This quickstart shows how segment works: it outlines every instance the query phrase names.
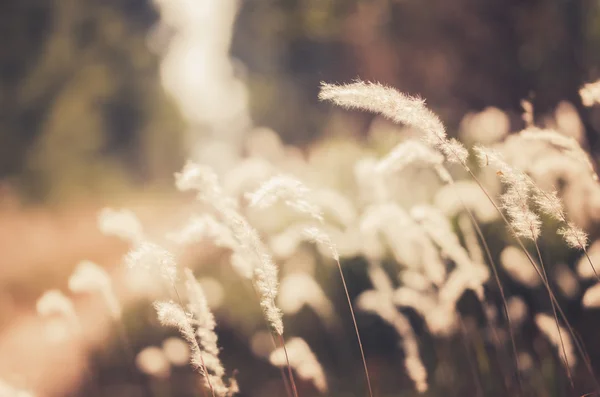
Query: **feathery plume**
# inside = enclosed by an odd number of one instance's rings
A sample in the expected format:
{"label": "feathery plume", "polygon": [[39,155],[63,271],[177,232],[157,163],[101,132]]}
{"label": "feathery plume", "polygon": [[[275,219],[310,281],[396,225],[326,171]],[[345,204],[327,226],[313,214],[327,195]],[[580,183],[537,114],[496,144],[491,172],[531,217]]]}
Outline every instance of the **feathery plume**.
{"label": "feathery plume", "polygon": [[541,129],[534,127],[523,130],[517,136],[526,140],[532,140],[545,142],[560,152],[560,153],[581,164],[588,169],[593,180],[598,181],[598,176],[594,169],[593,163],[591,161],[588,153],[582,149],[578,142],[573,138],[562,134],[556,131],[547,129]]}
{"label": "feathery plume", "polygon": [[[567,220],[562,203],[556,191],[547,192],[537,186],[528,175],[509,166],[501,157],[499,153],[483,147],[476,147],[475,150],[482,165],[491,165],[498,169],[498,174],[502,182],[508,186],[507,190],[501,197],[502,203],[512,221],[512,226],[517,230],[517,235],[535,240],[539,237],[541,222],[539,217],[529,209],[528,201],[530,197],[540,211],[563,224],[557,232],[570,247],[585,251],[588,239],[587,234],[573,223]],[[554,133],[569,142],[574,141],[573,145],[582,150],[573,139]],[[554,136],[551,131],[546,133],[534,133],[543,137],[547,135]],[[579,154],[572,154],[580,158]],[[570,148],[574,152],[576,149]]]}
{"label": "feathery plume", "polygon": [[331,240],[329,236],[320,229],[316,227],[309,227],[304,229],[304,233],[307,238],[316,243],[322,245],[328,249],[331,253],[332,257],[338,262],[340,258],[337,249]]}
{"label": "feathery plume", "polygon": [[125,257],[124,261],[127,267],[131,269],[140,269],[160,276],[171,282],[175,282],[177,275],[177,269],[174,256],[168,251],[156,244],[148,242],[141,242],[134,247]]}
{"label": "feathery plume", "polygon": [[260,188],[253,193],[247,194],[251,207],[265,209],[272,206],[279,201],[283,201],[285,204],[299,213],[306,214],[319,221],[323,222],[323,216],[319,208],[310,201],[309,196],[309,189],[300,181],[288,175],[278,175],[268,180],[262,184]]}
{"label": "feathery plume", "polygon": [[557,233],[562,236],[567,245],[571,247],[577,249],[584,250],[588,243],[588,236],[586,232],[579,228],[572,222],[567,222],[565,226],[558,229]]}
{"label": "feathery plume", "polygon": [[[302,338],[294,337],[285,343],[288,353],[291,367],[295,370],[300,378],[312,382],[317,390],[321,393],[325,393],[329,390],[323,369],[317,358],[308,345]],[[287,364],[285,351],[280,346],[270,354],[269,359],[272,365],[279,367],[283,367]]]}
{"label": "feathery plume", "polygon": [[267,251],[257,232],[237,210],[232,199],[224,195],[217,176],[210,167],[199,165],[189,161],[181,172],[176,174],[176,185],[181,191],[194,190],[198,192],[198,199],[212,206],[218,213],[223,223],[230,229],[235,240],[237,248],[235,252],[247,258],[252,264],[252,277],[253,283],[260,297],[260,304],[267,321],[277,334],[282,335],[283,331],[282,313],[275,303],[278,290],[278,269],[271,256]]}
{"label": "feathery plume", "polygon": [[114,292],[111,279],[107,272],[100,266],[90,261],[84,260],[79,263],[69,278],[68,283],[69,290],[74,293],[85,293],[96,292],[100,293],[112,317],[116,319],[120,318],[122,310],[118,299]]}
{"label": "feathery plume", "polygon": [[192,217],[183,228],[176,232],[168,235],[169,239],[181,245],[189,245],[198,243],[205,239],[212,240],[216,246],[233,250],[237,249],[237,245],[231,233],[230,229],[220,222],[213,216],[209,214],[202,214],[204,215]]}
{"label": "feathery plume", "polygon": [[98,227],[103,234],[111,236],[115,236],[127,241],[134,243],[140,241],[143,237],[143,228],[138,218],[131,210],[125,209],[116,210],[111,208],[103,208],[98,215]]}
{"label": "feathery plume", "polygon": [[381,174],[391,174],[398,173],[407,167],[415,165],[421,165],[425,167],[431,167],[435,169],[442,180],[447,180],[448,176],[447,172],[443,166],[444,158],[438,151],[434,150],[420,142],[413,140],[406,140],[396,146],[383,158],[376,164],[375,171]]}
{"label": "feathery plume", "polygon": [[217,396],[229,396],[238,391],[234,381],[230,386],[225,385],[223,378],[225,374],[225,370],[219,358],[218,338],[214,330],[216,325],[214,317],[208,306],[207,300],[203,290],[190,269],[186,268],[184,271],[189,302],[188,306],[192,316],[191,322],[195,329],[195,333],[201,349],[202,358],[201,356],[202,363],[207,372],[206,376],[209,383]]}
{"label": "feathery plume", "polygon": [[177,328],[183,337],[190,345],[192,353],[192,364],[199,367],[201,371],[204,371],[203,367],[198,364],[202,361],[199,357],[200,349],[195,337],[195,333],[190,320],[190,316],[180,305],[170,301],[156,301],[154,305],[159,322],[164,326]]}
{"label": "feathery plume", "polygon": [[479,162],[482,167],[489,166],[493,167],[496,171],[501,181],[508,188],[501,196],[502,207],[505,209],[517,236],[533,240],[537,240],[541,232],[541,221],[538,216],[530,209],[528,200],[531,193],[531,184],[529,179],[521,172],[508,165],[499,152],[480,146],[475,146],[474,150],[477,156]]}
{"label": "feathery plume", "polygon": [[199,165],[188,160],[181,172],[175,174],[176,186],[179,191],[189,191],[194,190],[203,195],[207,201],[211,198],[220,198],[223,194],[222,189],[219,183],[218,178],[214,171],[208,167]]}
{"label": "feathery plume", "polygon": [[425,142],[439,150],[444,154],[449,162],[464,164],[468,157],[468,152],[461,143],[453,139],[448,139],[444,125],[434,113],[426,107],[423,99],[406,95],[392,88],[376,83],[366,83],[359,80],[353,83],[344,85],[335,85],[322,83],[319,95],[319,100],[328,100],[344,108],[365,110],[380,114],[396,123],[403,124],[423,131]]}

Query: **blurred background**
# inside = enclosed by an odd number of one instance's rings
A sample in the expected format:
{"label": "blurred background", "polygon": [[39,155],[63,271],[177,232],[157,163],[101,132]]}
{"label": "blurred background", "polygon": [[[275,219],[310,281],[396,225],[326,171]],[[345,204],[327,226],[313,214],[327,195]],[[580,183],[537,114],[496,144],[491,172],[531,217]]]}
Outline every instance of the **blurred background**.
{"label": "blurred background", "polygon": [[[222,171],[250,150],[243,143],[251,132],[272,130],[285,143],[302,153],[323,139],[352,140],[364,138],[376,120],[369,114],[344,112],[317,101],[320,81],[342,83],[357,79],[381,82],[413,95],[421,95],[446,124],[450,135],[458,135],[466,116],[494,107],[502,111],[511,131],[523,128],[521,100],[530,99],[540,123],[563,108],[578,116],[591,153],[600,154],[600,111],[582,105],[578,92],[582,84],[600,79],[600,5],[597,1],[531,0],[216,0],[8,0],[0,3],[0,330],[5,341],[27,332],[13,324],[33,313],[35,300],[45,289],[62,286],[77,262],[85,257],[115,269],[128,246],[102,236],[96,226],[97,210],[107,205],[133,208],[149,229],[163,230],[173,214],[182,212],[182,199],[174,192],[173,175],[190,158],[199,159]],[[109,353],[95,357],[104,391],[92,390],[93,383],[64,379],[70,387],[49,389],[48,395],[133,395],[123,371]],[[234,330],[234,320],[225,321],[222,344],[230,353],[245,343]],[[15,364],[7,357],[21,354],[14,342],[6,342],[1,367],[14,374],[31,362]],[[374,366],[402,365],[387,356],[385,345],[374,344],[370,350],[385,357]],[[184,387],[167,391],[162,384],[151,393],[167,396],[194,395]],[[142,333],[137,349],[161,339]],[[276,379],[278,372],[264,363],[264,371]],[[316,349],[327,349],[327,343],[316,341]],[[353,370],[360,381],[360,361]],[[350,381],[343,395],[353,395]],[[268,395],[256,391],[242,395]]]}

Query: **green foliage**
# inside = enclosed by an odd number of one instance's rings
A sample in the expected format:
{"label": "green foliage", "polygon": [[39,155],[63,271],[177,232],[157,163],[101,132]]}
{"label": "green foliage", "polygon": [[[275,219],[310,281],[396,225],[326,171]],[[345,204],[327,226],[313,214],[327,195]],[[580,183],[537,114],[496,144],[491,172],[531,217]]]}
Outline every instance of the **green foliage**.
{"label": "green foliage", "polygon": [[[13,26],[16,40],[24,43],[24,47],[0,49],[3,65],[18,64],[18,71],[11,75],[3,74],[3,86],[8,86],[11,98],[3,98],[2,104],[7,116],[0,119],[0,175],[13,177],[30,199],[38,200],[53,199],[76,192],[105,191],[116,182],[121,186],[136,181],[165,178],[179,166],[182,157],[180,139],[182,128],[179,117],[160,86],[158,58],[148,50],[146,43],[147,30],[154,21],[152,14],[144,21],[139,21],[139,10],[130,16],[124,8],[127,2],[65,2],[57,0],[45,8],[31,0],[22,3],[15,18],[32,29],[43,31],[37,40],[27,40],[28,30]],[[43,19],[43,23],[36,27],[30,27],[32,19]]]}

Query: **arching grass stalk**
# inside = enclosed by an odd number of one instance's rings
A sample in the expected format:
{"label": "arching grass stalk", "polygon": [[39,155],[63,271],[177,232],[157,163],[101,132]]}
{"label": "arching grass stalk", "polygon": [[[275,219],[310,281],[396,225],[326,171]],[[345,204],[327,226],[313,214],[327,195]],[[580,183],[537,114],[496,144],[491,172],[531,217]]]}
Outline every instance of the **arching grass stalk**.
{"label": "arching grass stalk", "polygon": [[[446,153],[451,155],[452,162],[458,162],[469,174],[481,189],[505,222],[532,264],[545,285],[551,301],[555,321],[560,338],[565,362],[565,368],[571,384],[573,383],[568,361],[566,355],[558,318],[555,305],[559,306],[551,290],[543,263],[537,240],[537,234],[530,223],[531,238],[535,244],[539,257],[543,273],[538,269],[521,240],[517,231],[510,221],[506,217],[503,212],[491,197],[487,191],[466,163],[466,159],[462,153],[453,145],[449,145],[443,136],[438,134],[435,136],[439,141],[438,146],[446,148]],[[573,339],[576,339],[573,330],[563,312],[564,321],[567,325]],[[588,369],[596,384],[598,384],[590,364],[588,363]],[[586,360],[583,349],[577,344],[583,359]],[[519,197],[519,199],[522,203],[526,203],[526,197]],[[520,192],[518,188],[513,191],[518,197]]]}
{"label": "arching grass stalk", "polygon": [[597,380],[589,359],[578,339],[577,339],[573,329],[550,287],[548,282],[527,250],[521,238],[519,237],[509,221],[496,203],[483,186],[479,180],[466,164],[464,166],[471,177],[477,184],[494,207],[510,230],[515,237],[516,240],[522,250],[526,255],[530,263],[533,267],[545,286],[552,302],[556,305],[556,309],[563,319],[568,330],[573,339],[579,353],[582,357],[586,367],[596,387],[598,393],[600,394],[600,385]]}
{"label": "arching grass stalk", "polygon": [[516,374],[519,387],[522,392],[522,383],[520,375],[520,365],[513,328],[508,309],[507,301],[503,287],[499,277],[498,270],[482,231],[474,215],[471,210],[466,204],[455,187],[455,181],[448,173],[448,182],[454,189],[461,204],[465,210],[480,240],[492,269],[493,274],[501,296],[503,309],[507,322],[507,327],[509,331],[514,359],[516,364]]}
{"label": "arching grass stalk", "polygon": [[362,342],[356,319],[354,312],[353,306],[351,301],[345,279],[339,259],[340,258],[336,256],[335,260],[339,271],[344,290],[348,304],[353,323],[354,329],[356,334],[357,340],[359,347],[361,356],[368,389],[370,397],[373,397],[372,387],[371,385],[370,378],[367,365]]}
{"label": "arching grass stalk", "polygon": [[[567,236],[564,236],[568,244],[583,251],[584,254],[592,269],[597,280],[600,282],[600,276],[596,270],[592,261],[587,251],[586,245],[587,245],[585,240],[587,240],[586,236],[582,236],[581,233],[574,232],[569,234],[570,239],[567,239]],[[566,218],[564,211],[560,207],[552,212],[555,218],[562,222],[567,226],[564,228],[568,230],[572,225]],[[541,195],[545,198],[547,202],[554,202],[553,198],[545,191],[541,189],[536,189],[536,193]],[[535,185],[531,179],[528,175],[524,175],[530,180],[532,185]]]}
{"label": "arching grass stalk", "polygon": [[[572,388],[574,387],[572,376],[568,359],[565,348],[561,330],[559,325],[558,318],[556,310],[556,306],[554,301],[551,297],[551,304],[554,316],[559,337],[561,342],[561,346],[563,354],[563,363],[567,372],[568,377]],[[547,285],[549,285],[549,281],[545,267],[543,261],[539,245],[535,239],[534,244],[536,249],[541,268]],[[573,334],[573,340],[575,337]]]}
{"label": "arching grass stalk", "polygon": [[[466,148],[458,141],[448,138],[443,123],[431,110],[426,107],[423,100],[403,94],[392,88],[376,83],[366,83],[358,80],[350,84],[340,86],[322,83],[319,98],[323,100],[328,100],[348,109],[361,109],[379,113],[397,123],[420,129],[423,133],[423,141],[442,152],[449,163],[460,164],[476,182],[510,229],[546,287],[551,300],[563,317],[580,353],[584,359],[587,367],[600,392],[600,388],[590,364],[585,355],[582,348],[574,336],[574,332],[550,288],[549,284],[529,254],[516,230],[476,177],[467,164],[469,154]],[[534,213],[526,213],[521,220],[521,226],[536,217]],[[558,317],[556,321],[558,325]]]}
{"label": "arching grass stalk", "polygon": [[[250,206],[263,209],[270,207],[277,201],[281,200],[295,211],[309,216],[322,224],[323,216],[319,207],[311,202],[309,193],[310,191],[303,183],[290,176],[280,175],[271,178],[262,184],[256,192],[246,195],[250,200]],[[339,259],[339,255],[336,248],[327,234],[315,227],[305,229],[305,234],[310,238],[316,242],[325,245],[330,251],[337,264],[350,311],[358,343],[370,397],[373,397],[371,383],[363,347],[352,304]]]}
{"label": "arching grass stalk", "polygon": [[339,253],[328,235],[324,233],[317,228],[313,227],[305,230],[305,234],[312,240],[317,243],[321,244],[328,248],[337,265],[350,312],[360,352],[368,389],[370,397],[373,397],[372,388],[362,342],[355,315],[353,307],[340,261]]}
{"label": "arching grass stalk", "polygon": [[[265,318],[273,330],[283,339],[283,328],[282,312],[275,304],[278,288],[278,269],[271,256],[262,242],[258,233],[239,212],[233,200],[224,193],[217,175],[210,167],[188,162],[180,173],[175,174],[177,188],[182,191],[197,191],[197,199],[213,207],[220,216],[222,222],[231,230],[239,252],[249,258],[253,264],[252,275],[252,284],[256,293]],[[289,360],[287,360],[288,371],[292,385],[294,397],[298,397],[297,391]],[[287,355],[287,351],[284,343],[283,348]]]}
{"label": "arching grass stalk", "polygon": [[[194,332],[194,338],[193,342],[198,353],[200,360],[203,372],[208,385],[211,392],[212,397],[215,397],[215,392],[209,376],[208,371],[202,353],[202,352],[196,336]],[[174,283],[173,284],[173,289],[176,295],[179,304],[181,308],[184,308],[183,302],[179,293]]]}
{"label": "arching grass stalk", "polygon": [[293,393],[294,397],[298,397],[298,393],[294,378],[293,376],[291,367],[288,354],[287,347],[285,346],[285,342],[282,335],[278,333],[280,343],[284,352],[288,371],[288,375],[289,375]]}

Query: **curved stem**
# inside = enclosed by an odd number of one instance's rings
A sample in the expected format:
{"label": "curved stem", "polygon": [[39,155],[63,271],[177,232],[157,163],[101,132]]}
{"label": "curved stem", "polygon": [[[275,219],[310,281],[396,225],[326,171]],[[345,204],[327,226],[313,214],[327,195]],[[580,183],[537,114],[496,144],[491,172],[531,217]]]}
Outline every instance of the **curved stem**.
{"label": "curved stem", "polygon": [[580,355],[582,356],[587,369],[591,376],[600,395],[600,385],[596,378],[590,361],[587,357],[584,350],[579,342],[575,337],[573,329],[564,312],[558,303],[555,296],[540,270],[526,248],[521,238],[517,236],[516,232],[504,214],[472,171],[465,164],[464,167],[483,192],[493,206],[511,231],[520,247],[526,255],[529,261],[546,287],[551,299],[556,305],[556,309],[563,319],[568,330],[572,337]]}
{"label": "curved stem", "polygon": [[363,347],[352,304],[349,294],[345,279],[339,259],[335,258],[336,262],[341,278],[344,290],[350,311],[356,335],[359,347],[363,365],[364,371],[366,378],[369,394],[370,397],[373,397],[373,394],[367,365]]}
{"label": "curved stem", "polygon": [[[513,328],[508,309],[507,302],[503,287],[499,277],[498,270],[482,231],[474,215],[460,196],[455,188],[454,189],[462,205],[466,211],[480,239],[493,272],[495,280],[499,290],[503,304],[503,309],[507,320],[507,324],[511,341],[513,353],[516,364],[516,373],[519,387],[522,391],[522,384],[520,374],[520,366]],[[455,187],[454,180],[449,177],[450,184]]]}
{"label": "curved stem", "polygon": [[[570,369],[569,363],[566,352],[557,314],[556,311],[556,306],[551,298],[552,309],[555,321],[561,344],[563,355],[563,359],[566,371],[572,388],[574,387],[572,376]],[[546,270],[543,261],[540,249],[538,244],[535,239],[534,242],[540,263],[546,283],[549,287],[549,282]]]}
{"label": "curved stem", "polygon": [[298,397],[298,394],[295,382],[293,375],[286,346],[282,335],[278,334],[281,345],[285,355],[287,366],[289,376],[292,387],[294,397]]}

